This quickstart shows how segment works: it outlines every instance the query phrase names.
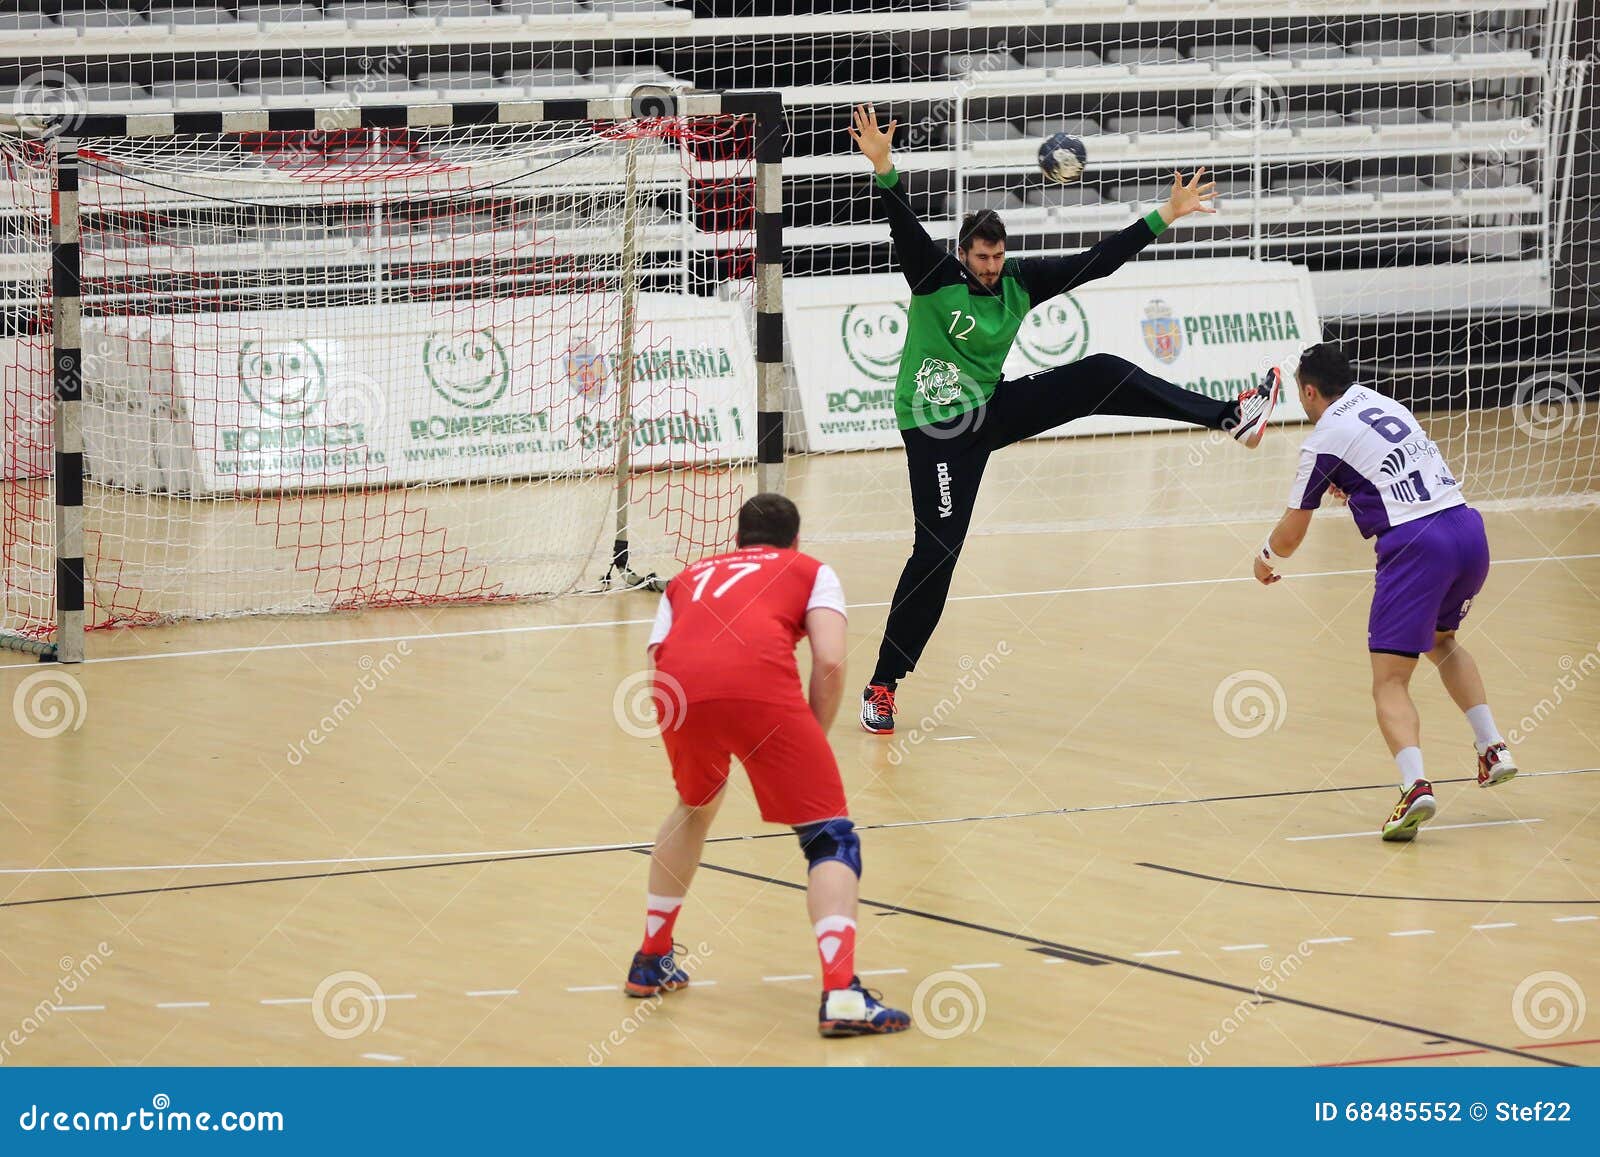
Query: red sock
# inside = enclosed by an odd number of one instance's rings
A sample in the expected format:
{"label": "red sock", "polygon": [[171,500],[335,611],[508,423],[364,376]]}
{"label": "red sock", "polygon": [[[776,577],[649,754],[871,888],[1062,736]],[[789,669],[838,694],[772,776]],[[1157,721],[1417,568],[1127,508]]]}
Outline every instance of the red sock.
{"label": "red sock", "polygon": [[674,925],[683,902],[683,897],[667,897],[650,894],[647,898],[647,915],[645,936],[640,951],[653,955],[664,955],[672,950]]}
{"label": "red sock", "polygon": [[814,925],[823,972],[823,990],[849,988],[855,974],[854,957],[857,925],[854,920],[840,916],[827,916]]}

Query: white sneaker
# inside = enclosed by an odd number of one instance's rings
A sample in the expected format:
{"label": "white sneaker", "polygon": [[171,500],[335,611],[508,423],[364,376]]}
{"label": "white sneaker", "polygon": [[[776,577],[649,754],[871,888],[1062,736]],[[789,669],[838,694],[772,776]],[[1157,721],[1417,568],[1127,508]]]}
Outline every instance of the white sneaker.
{"label": "white sneaker", "polygon": [[1232,436],[1247,448],[1254,449],[1259,445],[1264,435],[1270,416],[1278,401],[1281,390],[1282,373],[1278,366],[1273,366],[1268,369],[1259,385],[1240,394],[1237,400],[1239,411],[1239,424],[1231,430]]}

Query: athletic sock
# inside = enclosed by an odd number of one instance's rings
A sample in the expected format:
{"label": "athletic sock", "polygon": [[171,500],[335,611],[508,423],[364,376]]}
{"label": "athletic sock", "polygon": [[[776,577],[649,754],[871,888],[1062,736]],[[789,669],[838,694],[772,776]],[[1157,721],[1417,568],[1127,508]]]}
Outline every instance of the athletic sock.
{"label": "athletic sock", "polygon": [[647,898],[647,909],[646,932],[640,951],[652,955],[661,955],[671,952],[673,944],[673,929],[684,899],[683,897],[668,897],[649,894]]}
{"label": "athletic sock", "polygon": [[1425,778],[1422,752],[1419,747],[1411,746],[1403,749],[1393,756],[1401,775],[1403,790],[1409,791],[1416,782]]}
{"label": "athletic sock", "polygon": [[871,679],[869,685],[880,685],[885,687],[892,693],[897,690],[897,680],[879,676],[875,673]]}
{"label": "athletic sock", "polygon": [[1503,742],[1503,738],[1494,723],[1489,707],[1484,703],[1467,709],[1465,715],[1474,733],[1476,750],[1480,755],[1491,745]]}
{"label": "athletic sock", "polygon": [[823,989],[827,991],[849,987],[855,974],[854,965],[854,954],[857,924],[854,920],[841,916],[827,916],[817,922],[814,927],[823,974]]}

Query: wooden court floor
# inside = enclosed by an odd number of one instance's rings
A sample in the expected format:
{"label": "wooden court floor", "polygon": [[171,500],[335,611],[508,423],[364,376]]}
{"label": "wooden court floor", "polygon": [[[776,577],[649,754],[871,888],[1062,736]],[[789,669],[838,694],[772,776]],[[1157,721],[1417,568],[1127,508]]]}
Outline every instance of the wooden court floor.
{"label": "wooden court floor", "polygon": [[[1600,821],[1600,510],[1589,508],[1489,513],[1496,567],[1464,630],[1526,774],[1494,793],[1474,787],[1470,734],[1428,669],[1416,681],[1429,772],[1442,812],[1412,846],[1383,845],[1375,832],[1395,798],[1393,766],[1372,721],[1363,643],[1372,551],[1341,518],[1318,519],[1289,581],[1267,591],[1248,581],[1245,559],[1265,523],[979,536],[971,542],[935,644],[901,692],[902,730],[892,741],[861,734],[848,705],[832,735],[865,840],[860,969],[921,1026],[893,1039],[822,1041],[814,1033],[818,970],[800,893],[805,865],[792,835],[761,824],[739,776],[678,929],[699,984],[664,1001],[627,1001],[619,987],[642,926],[643,853],[672,795],[659,742],[636,723],[651,596],[618,595],[527,605],[214,623],[95,636],[89,665],[69,670],[0,657],[0,767],[0,1062],[8,1064],[1163,1064],[1595,1064],[1600,1055]],[[867,677],[905,541],[844,541],[816,549],[839,569],[850,598],[853,682]]]}

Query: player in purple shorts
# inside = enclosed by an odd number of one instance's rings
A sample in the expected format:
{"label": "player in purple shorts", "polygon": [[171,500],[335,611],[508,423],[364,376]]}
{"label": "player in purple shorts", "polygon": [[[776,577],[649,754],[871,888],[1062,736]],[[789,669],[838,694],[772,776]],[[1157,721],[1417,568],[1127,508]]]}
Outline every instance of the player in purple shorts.
{"label": "player in purple shorts", "polygon": [[1482,516],[1467,505],[1438,448],[1406,406],[1353,382],[1352,366],[1337,345],[1323,342],[1303,352],[1295,377],[1302,403],[1315,428],[1302,446],[1298,471],[1286,512],[1254,559],[1254,576],[1265,585],[1279,580],[1278,565],[1298,548],[1325,493],[1346,501],[1362,536],[1376,539],[1376,577],[1367,633],[1378,722],[1401,774],[1401,798],[1381,830],[1384,841],[1409,841],[1436,810],[1434,791],[1424,773],[1418,714],[1408,686],[1420,654],[1429,655],[1449,693],[1466,716],[1474,735],[1480,788],[1511,780],[1518,770],[1492,718],[1479,668],[1455,635],[1491,568]]}

